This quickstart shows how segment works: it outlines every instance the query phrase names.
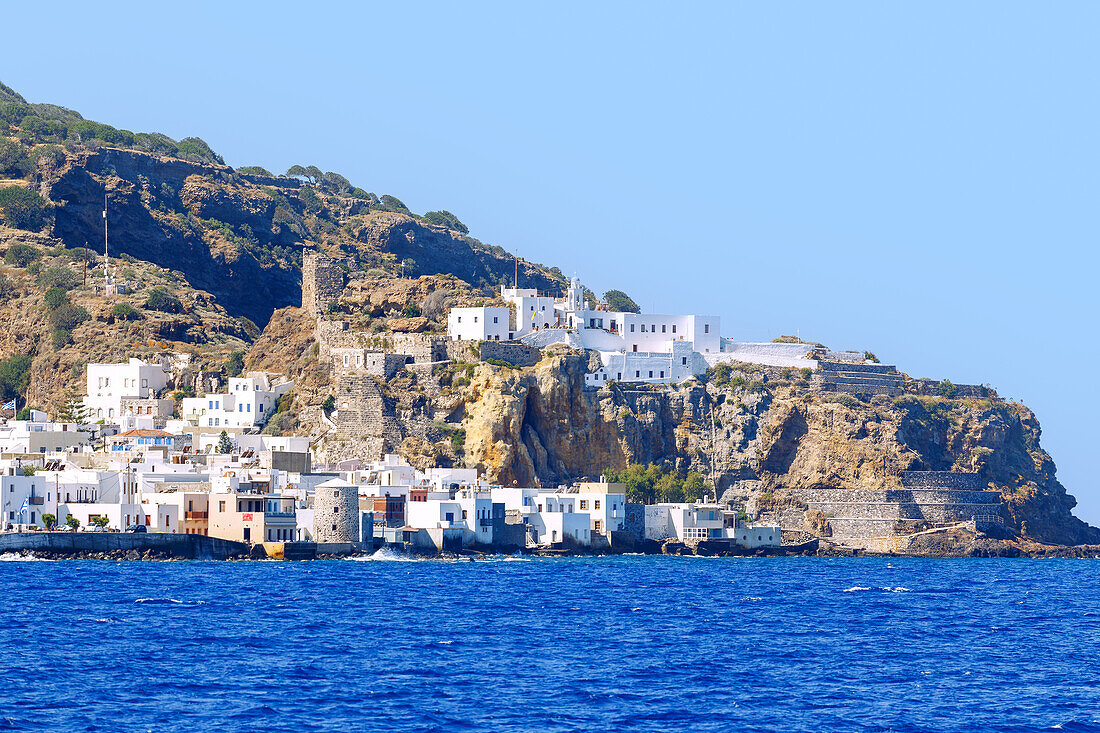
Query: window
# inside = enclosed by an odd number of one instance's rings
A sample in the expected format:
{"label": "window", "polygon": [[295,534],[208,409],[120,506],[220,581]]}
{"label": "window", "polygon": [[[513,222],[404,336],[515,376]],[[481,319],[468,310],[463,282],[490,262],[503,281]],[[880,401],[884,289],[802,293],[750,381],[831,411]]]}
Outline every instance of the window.
{"label": "window", "polygon": [[705,334],[709,334],[709,324],[704,324],[704,332]]}
{"label": "window", "polygon": [[599,519],[594,522],[594,531],[598,532],[602,531],[602,523]]}
{"label": "window", "polygon": [[498,317],[494,316],[493,319],[493,323],[496,324],[499,322],[498,319]]}
{"label": "window", "polygon": [[665,375],[664,371],[663,370],[659,372],[659,377],[663,379]]}
{"label": "window", "polygon": [[580,503],[580,508],[582,511],[588,509],[588,500],[581,500]]}
{"label": "window", "polygon": [[662,324],[662,328],[661,331],[662,333],[666,333],[666,328],[668,327],[664,324]]}
{"label": "window", "polygon": [[334,514],[339,512],[339,506],[334,506],[333,508]]}
{"label": "window", "polygon": [[642,324],[641,327],[641,332],[644,333],[646,332],[646,328],[644,324]]}
{"label": "window", "polygon": [[474,316],[474,323],[477,323],[478,321],[478,317],[476,316]]}
{"label": "window", "polygon": [[640,378],[640,371],[636,370],[635,375],[636,378]]}
{"label": "window", "polygon": [[687,357],[682,357],[682,365],[686,365],[687,363]]}
{"label": "window", "polygon": [[655,324],[651,324],[651,331],[655,333],[656,331],[656,326]]}
{"label": "window", "polygon": [[672,332],[674,335],[677,331],[677,327],[674,323],[672,326]]}
{"label": "window", "polygon": [[637,352],[638,351],[637,344],[632,344],[632,350],[633,352]]}
{"label": "window", "polygon": [[630,326],[630,332],[635,332],[635,324],[632,323]]}
{"label": "window", "polygon": [[459,316],[457,318],[457,323],[461,323],[462,322],[462,318],[463,317]]}
{"label": "window", "polygon": [[264,406],[263,404],[259,404],[258,407],[258,411],[260,412],[264,411]]}
{"label": "window", "polygon": [[622,379],[622,374],[621,372],[617,372],[617,380],[621,381]]}
{"label": "window", "polygon": [[599,510],[600,508],[600,501],[601,500],[598,499],[594,500],[594,509]]}
{"label": "window", "polygon": [[649,369],[648,374],[649,378],[653,378],[653,371]]}
{"label": "window", "polygon": [[445,516],[446,517],[446,521],[451,522],[455,521],[454,520],[454,515],[452,512],[448,512]]}

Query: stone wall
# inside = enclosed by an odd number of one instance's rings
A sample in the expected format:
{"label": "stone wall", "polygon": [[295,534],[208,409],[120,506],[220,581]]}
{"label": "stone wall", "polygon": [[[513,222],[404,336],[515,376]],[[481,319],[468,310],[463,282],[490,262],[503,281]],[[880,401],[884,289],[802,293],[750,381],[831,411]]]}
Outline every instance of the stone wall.
{"label": "stone wall", "polygon": [[[983,385],[959,384],[954,384],[954,398],[997,398],[997,391]],[[924,396],[939,396],[940,381],[928,379],[909,379],[905,385],[906,392]]]}
{"label": "stone wall", "polygon": [[877,395],[896,396],[902,393],[902,377],[893,365],[844,363],[821,361],[819,365],[821,372],[821,386],[823,390],[859,395]]}
{"label": "stone wall", "polygon": [[328,305],[338,299],[342,293],[346,282],[344,270],[337,265],[335,260],[315,252],[307,252],[303,254],[302,275],[302,308],[315,316],[327,313]]}
{"label": "stone wall", "polygon": [[416,363],[443,361],[448,359],[448,342],[445,336],[419,333],[395,333],[386,338],[386,351],[409,356]]}
{"label": "stone wall", "polygon": [[540,348],[520,342],[486,341],[481,341],[479,345],[480,360],[499,359],[520,367],[528,367],[536,365],[542,359],[542,353]]}
{"label": "stone wall", "polygon": [[410,358],[404,354],[391,354],[376,350],[361,348],[338,347],[330,350],[331,362],[334,373],[347,372],[359,372],[386,379],[391,379],[405,366]]}
{"label": "stone wall", "polygon": [[934,488],[977,491],[984,489],[987,483],[979,474],[975,473],[944,471],[904,471],[900,474],[901,484],[908,488],[919,488],[930,489]]}

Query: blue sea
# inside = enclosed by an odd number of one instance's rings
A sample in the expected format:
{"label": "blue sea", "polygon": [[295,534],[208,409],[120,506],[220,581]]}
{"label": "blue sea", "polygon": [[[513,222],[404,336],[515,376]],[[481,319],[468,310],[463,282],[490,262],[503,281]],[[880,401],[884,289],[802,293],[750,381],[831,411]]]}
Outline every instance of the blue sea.
{"label": "blue sea", "polygon": [[969,731],[1100,730],[1100,562],[1091,560],[976,560],[636,557],[556,559],[505,557],[476,561],[408,561],[384,552],[360,559],[306,562],[168,562],[24,561],[0,555],[0,617],[0,729],[99,731],[634,731]]}

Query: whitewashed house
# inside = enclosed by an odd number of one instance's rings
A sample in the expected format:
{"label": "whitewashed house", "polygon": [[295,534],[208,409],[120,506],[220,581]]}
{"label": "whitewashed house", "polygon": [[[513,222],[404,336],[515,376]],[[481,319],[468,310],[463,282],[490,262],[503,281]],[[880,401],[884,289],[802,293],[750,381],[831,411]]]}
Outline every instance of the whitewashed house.
{"label": "whitewashed house", "polygon": [[510,326],[511,310],[507,307],[475,307],[451,308],[448,317],[448,334],[451,340],[492,340],[496,341],[509,340],[514,337],[514,330]]}
{"label": "whitewashed house", "polygon": [[181,399],[180,416],[193,426],[204,428],[227,429],[246,431],[262,427],[273,412],[278,399],[294,385],[290,380],[273,381],[268,374],[261,372],[249,372],[246,376],[230,378],[226,393],[210,393],[200,397]]}
{"label": "whitewashed house", "polygon": [[158,397],[168,384],[163,365],[147,363],[132,357],[127,363],[96,363],[87,365],[86,394],[82,401],[86,412],[85,419],[94,422],[98,421],[115,422],[125,414],[146,415],[159,419],[171,416],[174,406],[173,400]]}

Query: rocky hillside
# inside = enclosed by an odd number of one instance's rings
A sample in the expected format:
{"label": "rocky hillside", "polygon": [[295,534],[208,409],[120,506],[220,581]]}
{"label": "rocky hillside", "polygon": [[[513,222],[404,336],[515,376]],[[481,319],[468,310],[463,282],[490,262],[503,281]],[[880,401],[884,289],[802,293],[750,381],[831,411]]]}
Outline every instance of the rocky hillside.
{"label": "rocky hillside", "polygon": [[[74,111],[52,105],[29,104],[19,95],[0,83],[0,187],[21,187],[41,195],[44,215],[7,223],[60,238],[68,247],[103,248],[103,205],[106,196],[111,249],[181,273],[190,285],[213,294],[230,315],[248,318],[262,329],[275,309],[300,303],[301,252],[309,247],[341,257],[353,271],[392,277],[449,274],[490,295],[493,287],[512,278],[516,260],[500,247],[487,245],[470,236],[459,219],[445,210],[415,215],[397,198],[363,191],[338,174],[294,165],[290,175],[276,176],[256,167],[231,169],[199,137],[176,141],[156,133],[135,133],[86,120]],[[563,279],[558,271],[523,262],[525,282],[543,289],[557,289]]]}

